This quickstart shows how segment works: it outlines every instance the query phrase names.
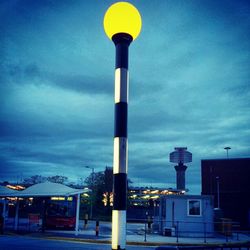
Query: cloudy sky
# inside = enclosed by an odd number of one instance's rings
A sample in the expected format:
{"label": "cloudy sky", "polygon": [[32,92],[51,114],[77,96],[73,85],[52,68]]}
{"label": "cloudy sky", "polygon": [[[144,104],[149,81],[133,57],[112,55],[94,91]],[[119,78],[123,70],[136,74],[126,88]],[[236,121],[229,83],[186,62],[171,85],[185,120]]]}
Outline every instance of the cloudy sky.
{"label": "cloudy sky", "polygon": [[[129,142],[129,162],[128,177],[133,181],[135,186],[146,185],[165,187],[175,187],[175,175],[174,164],[169,162],[169,153],[179,146],[186,146],[193,155],[193,162],[189,165],[186,173],[187,187],[193,193],[200,193],[200,160],[211,158],[226,158],[225,146],[231,146],[229,157],[250,157],[250,86],[249,82],[250,70],[250,1],[172,0],[140,0],[131,2],[140,10],[143,21],[142,34],[130,45],[130,85],[128,134]],[[0,180],[18,181],[29,176],[37,174],[47,176],[58,174],[68,176],[71,181],[79,182],[79,178],[86,178],[91,170],[83,167],[88,166],[94,167],[96,171],[102,171],[107,166],[112,166],[113,153],[114,87],[114,46],[104,33],[102,24],[105,11],[115,1],[85,0],[0,0],[0,125],[1,131],[0,152]]]}

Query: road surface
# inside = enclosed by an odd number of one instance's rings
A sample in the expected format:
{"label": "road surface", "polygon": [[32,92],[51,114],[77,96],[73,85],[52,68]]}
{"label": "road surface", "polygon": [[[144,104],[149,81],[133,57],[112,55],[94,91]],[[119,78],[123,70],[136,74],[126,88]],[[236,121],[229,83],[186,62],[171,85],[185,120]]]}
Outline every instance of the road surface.
{"label": "road surface", "polygon": [[[10,236],[2,235],[4,236],[0,236],[0,250],[111,250],[111,248],[110,244],[95,244],[79,242],[73,242],[57,240],[50,240],[38,238],[34,238],[21,236]],[[151,250],[155,249],[155,247],[133,246],[128,246],[127,245],[126,250]]]}

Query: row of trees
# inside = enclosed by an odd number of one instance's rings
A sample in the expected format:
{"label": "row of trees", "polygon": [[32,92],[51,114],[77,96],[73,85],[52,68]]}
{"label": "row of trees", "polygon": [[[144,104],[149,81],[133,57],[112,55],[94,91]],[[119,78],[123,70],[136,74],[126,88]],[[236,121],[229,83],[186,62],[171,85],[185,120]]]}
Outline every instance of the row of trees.
{"label": "row of trees", "polygon": [[47,181],[53,182],[56,183],[64,184],[68,181],[68,177],[58,175],[47,177],[46,177],[39,175],[35,175],[24,179],[22,184],[27,185],[31,185],[41,183]]}

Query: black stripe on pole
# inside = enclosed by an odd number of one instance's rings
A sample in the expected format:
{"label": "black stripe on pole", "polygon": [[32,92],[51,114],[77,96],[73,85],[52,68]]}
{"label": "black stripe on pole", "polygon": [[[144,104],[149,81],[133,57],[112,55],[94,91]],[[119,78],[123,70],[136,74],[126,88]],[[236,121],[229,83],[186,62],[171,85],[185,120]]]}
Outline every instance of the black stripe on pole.
{"label": "black stripe on pole", "polygon": [[116,33],[112,38],[113,41],[116,47],[116,68],[124,68],[128,69],[128,50],[129,46],[133,39],[132,36],[126,33]]}
{"label": "black stripe on pole", "polygon": [[116,210],[126,210],[127,204],[127,174],[125,173],[117,173],[119,174],[114,174],[114,190],[116,190],[113,195],[113,209]]}
{"label": "black stripe on pole", "polygon": [[124,102],[120,102],[115,104],[115,116],[114,133],[114,137],[127,137],[127,114],[128,104]]}

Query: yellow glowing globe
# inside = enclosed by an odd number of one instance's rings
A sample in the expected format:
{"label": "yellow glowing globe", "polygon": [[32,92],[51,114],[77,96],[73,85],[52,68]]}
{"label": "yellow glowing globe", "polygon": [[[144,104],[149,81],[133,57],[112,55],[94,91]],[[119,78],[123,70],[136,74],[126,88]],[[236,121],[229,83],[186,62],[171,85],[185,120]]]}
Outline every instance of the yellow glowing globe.
{"label": "yellow glowing globe", "polygon": [[139,11],[131,4],[127,2],[117,2],[109,7],[109,8],[106,12],[104,18],[104,29],[107,36],[112,40],[112,36],[118,33],[126,33],[132,36],[133,40],[135,40],[138,36],[140,32],[142,24],[141,17]]}

